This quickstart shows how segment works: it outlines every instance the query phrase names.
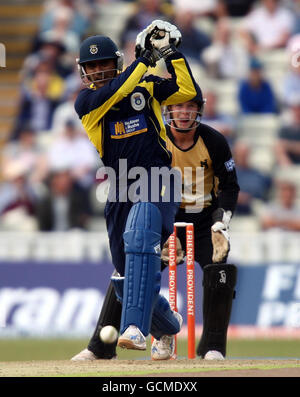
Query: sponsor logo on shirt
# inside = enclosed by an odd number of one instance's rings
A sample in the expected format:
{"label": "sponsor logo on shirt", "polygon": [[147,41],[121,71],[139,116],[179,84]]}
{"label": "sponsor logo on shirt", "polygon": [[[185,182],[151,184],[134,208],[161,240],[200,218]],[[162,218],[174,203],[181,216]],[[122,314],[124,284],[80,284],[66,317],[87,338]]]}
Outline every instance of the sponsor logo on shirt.
{"label": "sponsor logo on shirt", "polygon": [[136,135],[147,131],[147,127],[144,115],[139,115],[127,119],[109,123],[111,138],[114,139],[118,139],[127,138],[133,135]]}
{"label": "sponsor logo on shirt", "polygon": [[231,159],[225,162],[224,164],[226,168],[226,169],[228,172],[233,171],[233,170],[235,167],[235,163],[233,159],[231,157]]}

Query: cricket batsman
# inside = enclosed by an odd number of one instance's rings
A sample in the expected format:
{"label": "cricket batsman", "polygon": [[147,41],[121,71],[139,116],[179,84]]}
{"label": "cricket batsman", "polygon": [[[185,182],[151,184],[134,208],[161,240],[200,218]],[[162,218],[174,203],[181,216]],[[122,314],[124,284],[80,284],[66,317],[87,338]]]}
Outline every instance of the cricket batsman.
{"label": "cricket batsman", "polygon": [[[168,301],[160,294],[161,248],[171,234],[179,202],[175,197],[176,190],[180,189],[174,181],[168,186],[164,185],[162,176],[155,180],[151,180],[150,173],[153,167],[166,167],[171,170],[171,156],[166,147],[166,132],[161,113],[161,107],[183,102],[194,98],[197,93],[197,87],[185,57],[177,49],[181,39],[181,34],[176,26],[164,21],[155,20],[138,35],[136,41],[136,60],[123,71],[123,57],[115,44],[109,37],[98,35],[87,38],[81,45],[78,63],[82,79],[88,86],[80,92],[75,103],[75,108],[91,142],[95,146],[104,165],[114,172],[105,209],[105,216],[111,254],[116,273],[112,279],[114,290],[122,304],[121,309],[109,308],[112,325],[121,311],[119,346],[130,349],[146,350],[146,337],[150,332],[158,341],[166,334],[172,338],[181,329],[182,317],[171,310]],[[144,76],[150,66],[155,66],[158,59],[164,59],[169,73],[171,77],[167,79],[152,75]],[[128,178],[129,172],[137,167],[145,171],[148,178]],[[95,343],[95,353],[88,349],[80,353],[81,357],[91,353],[97,355],[98,350]],[[152,200],[152,193],[155,188],[159,193],[158,200]],[[170,199],[164,200],[166,194]]]}
{"label": "cricket batsman", "polygon": [[[236,205],[239,189],[234,163],[229,146],[224,136],[216,130],[201,122],[205,101],[199,86],[197,86],[197,94],[192,100],[179,104],[166,106],[164,113],[166,122],[167,140],[167,148],[172,154],[172,166],[181,168],[182,179],[182,202],[176,216],[176,222],[186,222],[194,224],[195,236],[195,260],[201,267],[203,271],[203,332],[197,348],[197,355],[207,360],[223,360],[226,355],[227,333],[235,291],[237,272],[236,265],[226,263],[230,248],[229,239],[229,224]],[[116,298],[113,286],[110,285],[105,299],[96,330],[104,326],[112,323],[118,329],[121,319],[117,317],[122,307]],[[87,349],[75,356],[75,360],[93,360],[103,358],[113,358],[116,354],[116,344],[106,345],[99,340],[95,331]],[[165,335],[159,339],[154,339],[151,349],[151,355],[153,360],[166,360],[171,358],[173,351],[169,348],[172,340],[171,336]],[[177,263],[183,263],[184,253],[181,247],[185,245],[185,230],[178,228],[177,233]],[[168,267],[168,242],[162,250],[162,268]],[[192,169],[192,178],[186,178],[185,171],[186,167]],[[113,319],[109,316],[114,313]]]}

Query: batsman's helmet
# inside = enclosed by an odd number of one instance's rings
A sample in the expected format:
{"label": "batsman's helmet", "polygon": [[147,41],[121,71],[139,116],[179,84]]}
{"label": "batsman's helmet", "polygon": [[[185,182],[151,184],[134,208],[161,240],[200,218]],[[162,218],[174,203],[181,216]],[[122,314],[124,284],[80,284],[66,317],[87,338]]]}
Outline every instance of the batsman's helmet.
{"label": "batsman's helmet", "polygon": [[196,82],[195,84],[197,93],[195,97],[192,100],[192,101],[197,103],[199,108],[199,113],[201,117],[203,115],[204,107],[204,106],[206,102],[205,98],[203,98],[203,96],[202,91],[200,87]]}
{"label": "batsman's helmet", "polygon": [[80,46],[79,57],[77,60],[79,70],[82,78],[88,78],[90,74],[87,74],[84,67],[86,63],[93,61],[111,59],[115,60],[116,68],[114,69],[118,72],[121,72],[123,68],[123,55],[118,49],[116,45],[109,37],[102,35],[94,35],[96,36],[91,36],[84,40]]}
{"label": "batsman's helmet", "polygon": [[180,132],[187,132],[199,125],[201,120],[202,114],[203,116],[204,106],[206,101],[203,97],[202,92],[198,84],[195,83],[196,90],[196,94],[194,98],[189,101],[194,102],[198,104],[198,110],[196,116],[194,111],[190,111],[190,116],[189,116],[192,121],[193,118],[194,122],[191,127],[184,129],[179,129],[176,124],[175,112],[172,107],[174,105],[170,105],[165,107],[163,112],[166,124],[171,126],[178,130]]}

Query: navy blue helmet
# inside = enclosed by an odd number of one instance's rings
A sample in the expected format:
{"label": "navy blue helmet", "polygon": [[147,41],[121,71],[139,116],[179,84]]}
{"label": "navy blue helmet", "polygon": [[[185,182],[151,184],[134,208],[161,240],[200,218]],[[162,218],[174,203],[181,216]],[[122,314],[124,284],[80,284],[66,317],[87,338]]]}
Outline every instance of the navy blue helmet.
{"label": "navy blue helmet", "polygon": [[109,37],[101,35],[94,35],[96,36],[91,36],[84,40],[80,46],[79,57],[77,61],[79,68],[80,73],[82,78],[86,78],[90,81],[89,76],[92,74],[87,74],[85,70],[85,63],[93,61],[111,59],[115,60],[116,68],[115,67],[116,72],[121,72],[123,68],[123,55],[118,49],[116,45]]}

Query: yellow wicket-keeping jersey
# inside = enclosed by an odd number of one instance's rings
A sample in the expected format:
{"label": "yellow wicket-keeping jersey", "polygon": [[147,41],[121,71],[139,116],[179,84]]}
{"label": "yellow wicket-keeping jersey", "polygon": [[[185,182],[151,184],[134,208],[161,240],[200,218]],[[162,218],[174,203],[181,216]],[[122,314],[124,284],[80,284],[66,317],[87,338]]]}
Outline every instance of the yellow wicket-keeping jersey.
{"label": "yellow wicket-keeping jersey", "polygon": [[198,209],[198,211],[212,206],[212,210],[219,207],[233,212],[236,204],[239,188],[237,180],[234,162],[229,146],[224,136],[220,133],[207,125],[201,123],[197,128],[195,133],[193,145],[187,149],[181,149],[176,145],[169,126],[166,127],[167,135],[167,148],[172,154],[172,167],[176,167],[180,169],[182,176],[182,199],[181,208]]}

